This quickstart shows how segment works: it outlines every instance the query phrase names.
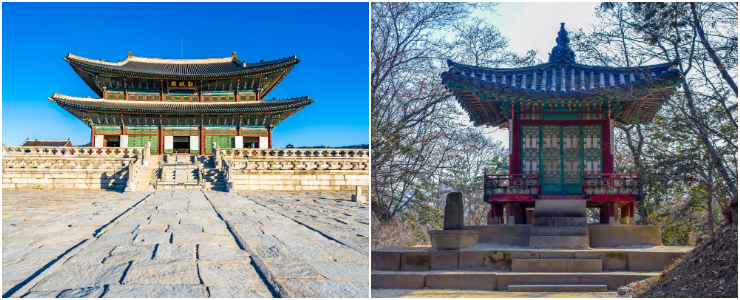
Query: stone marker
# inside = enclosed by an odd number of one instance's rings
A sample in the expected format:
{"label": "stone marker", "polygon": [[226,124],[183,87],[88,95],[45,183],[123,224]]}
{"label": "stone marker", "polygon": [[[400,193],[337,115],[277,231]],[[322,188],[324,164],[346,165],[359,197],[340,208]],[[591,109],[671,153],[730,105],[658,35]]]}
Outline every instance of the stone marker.
{"label": "stone marker", "polygon": [[362,202],[363,203],[367,201],[367,198],[361,194],[361,186],[356,186],[356,194],[354,195],[352,195],[352,201],[358,202]]}
{"label": "stone marker", "polygon": [[463,204],[462,194],[458,192],[452,192],[447,195],[444,216],[444,223],[443,230],[462,230],[464,225]]}

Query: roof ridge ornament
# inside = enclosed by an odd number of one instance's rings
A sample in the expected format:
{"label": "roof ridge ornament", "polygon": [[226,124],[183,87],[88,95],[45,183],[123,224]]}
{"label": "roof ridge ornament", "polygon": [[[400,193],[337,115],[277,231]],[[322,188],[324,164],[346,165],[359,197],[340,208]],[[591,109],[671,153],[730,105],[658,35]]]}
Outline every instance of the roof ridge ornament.
{"label": "roof ridge ornament", "polygon": [[133,56],[131,51],[128,51],[127,53],[127,57],[132,57]]}
{"label": "roof ridge ornament", "polygon": [[568,32],[565,30],[564,25],[566,23],[561,23],[561,27],[556,40],[557,44],[552,50],[549,57],[549,62],[552,63],[571,64],[575,63],[575,55],[573,51],[569,46],[570,41],[568,37]]}

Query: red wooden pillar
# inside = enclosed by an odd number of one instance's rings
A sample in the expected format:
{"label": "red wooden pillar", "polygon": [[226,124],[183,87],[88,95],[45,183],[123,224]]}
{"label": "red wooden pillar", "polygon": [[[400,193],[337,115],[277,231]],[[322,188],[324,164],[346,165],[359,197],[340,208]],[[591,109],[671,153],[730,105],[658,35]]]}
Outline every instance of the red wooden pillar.
{"label": "red wooden pillar", "polygon": [[509,170],[509,174],[520,174],[520,153],[521,152],[520,145],[521,145],[520,141],[521,137],[520,130],[520,125],[515,120],[515,115],[512,110],[509,121],[511,125],[510,126],[510,139]]}
{"label": "red wooden pillar", "polygon": [[629,224],[628,215],[629,217],[629,205],[630,204],[626,203],[625,204],[621,206],[620,215],[620,224]]}
{"label": "red wooden pillar", "polygon": [[615,224],[614,220],[616,207],[616,203],[614,202],[608,202],[609,216],[609,225],[613,225]]}
{"label": "red wooden pillar", "polygon": [[91,131],[91,136],[90,147],[95,147],[94,142],[94,135],[95,137],[94,132],[95,134],[94,126],[91,125],[90,127]]}
{"label": "red wooden pillar", "polygon": [[601,126],[602,132],[602,147],[603,173],[609,174],[614,172],[614,157],[611,151],[611,138],[613,133],[610,124],[610,120],[608,119],[603,122]]}
{"label": "red wooden pillar", "polygon": [[[164,131],[163,126],[160,125],[159,128],[159,138],[158,136],[159,142],[159,153],[157,153],[161,155],[164,154]],[[161,119],[161,114],[160,117]]]}
{"label": "red wooden pillar", "polygon": [[496,224],[496,212],[495,205],[494,203],[490,203],[490,208],[489,219],[487,224],[489,225]]}
{"label": "red wooden pillar", "polygon": [[508,216],[507,225],[515,225],[515,207],[513,207],[517,204],[514,202],[508,202],[507,204]]}
{"label": "red wooden pillar", "polygon": [[[204,127],[202,126],[200,126],[199,137],[200,148],[199,153],[200,155],[204,155],[206,154],[205,143],[205,136]],[[202,96],[201,99],[202,101]]]}
{"label": "red wooden pillar", "polygon": [[270,127],[268,127],[268,148],[272,149],[272,128]]}

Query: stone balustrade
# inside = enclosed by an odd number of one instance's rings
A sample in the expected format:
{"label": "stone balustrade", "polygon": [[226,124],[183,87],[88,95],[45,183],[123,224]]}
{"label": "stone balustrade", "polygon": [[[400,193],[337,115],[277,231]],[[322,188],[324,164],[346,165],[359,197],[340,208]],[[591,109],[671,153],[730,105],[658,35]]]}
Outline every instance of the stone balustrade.
{"label": "stone balustrade", "polygon": [[53,156],[76,157],[103,157],[108,158],[121,157],[119,158],[131,157],[143,152],[146,147],[56,147],[34,146],[3,146],[3,157],[14,156]]}
{"label": "stone balustrade", "polygon": [[266,149],[248,148],[244,149],[228,148],[221,148],[220,152],[223,159],[254,158],[322,158],[343,159],[360,158],[369,159],[369,149],[346,149],[324,148],[296,148],[274,149]]}
{"label": "stone balustrade", "polygon": [[[51,147],[39,146],[35,147],[3,146],[2,169],[3,176],[2,183],[2,188],[34,188],[93,189],[125,189],[130,175],[137,177],[140,173],[140,167],[149,156],[144,152],[149,149],[145,147]],[[136,190],[136,185],[129,185],[129,190]]]}
{"label": "stone balustrade", "polygon": [[367,189],[369,185],[369,149],[291,149],[219,149],[218,154],[214,154],[214,159],[223,160],[223,171],[228,191],[263,190],[284,190],[288,191],[303,190],[355,190],[357,186]]}

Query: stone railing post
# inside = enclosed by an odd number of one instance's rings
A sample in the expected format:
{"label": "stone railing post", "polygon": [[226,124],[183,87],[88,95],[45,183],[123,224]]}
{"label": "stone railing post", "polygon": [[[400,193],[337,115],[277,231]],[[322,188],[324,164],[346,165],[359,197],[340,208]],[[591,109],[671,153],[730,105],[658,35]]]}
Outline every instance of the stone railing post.
{"label": "stone railing post", "polygon": [[212,153],[213,155],[215,168],[220,169],[222,169],[223,165],[222,160],[222,155],[220,147],[214,142],[213,141],[212,148],[213,146]]}
{"label": "stone railing post", "polygon": [[150,161],[151,155],[151,142],[147,142],[145,147],[143,151],[143,158],[144,158],[142,162],[145,167],[148,167]]}

